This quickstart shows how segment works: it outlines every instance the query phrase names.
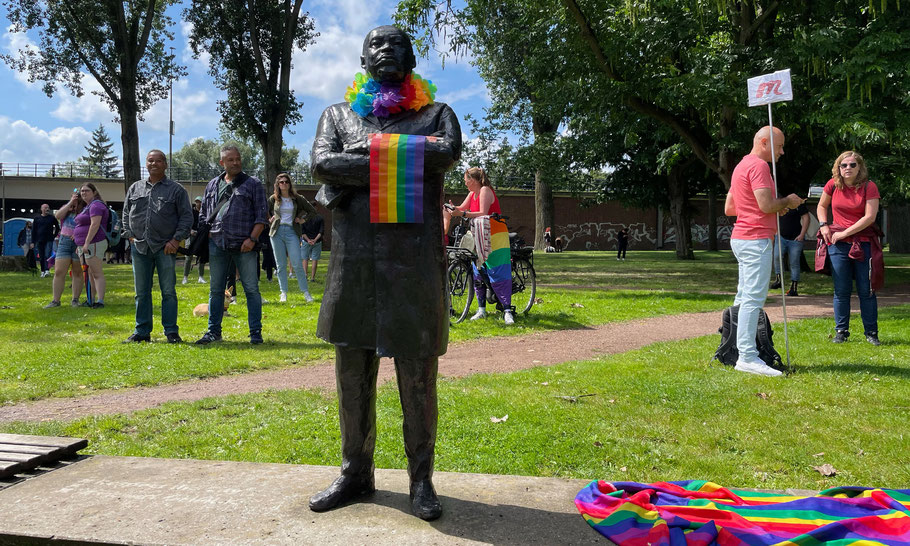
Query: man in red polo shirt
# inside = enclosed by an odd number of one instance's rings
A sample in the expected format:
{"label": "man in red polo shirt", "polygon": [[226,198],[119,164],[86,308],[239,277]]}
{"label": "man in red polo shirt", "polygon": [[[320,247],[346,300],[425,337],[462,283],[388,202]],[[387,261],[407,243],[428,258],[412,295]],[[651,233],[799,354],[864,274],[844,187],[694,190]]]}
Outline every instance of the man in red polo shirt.
{"label": "man in red polo shirt", "polygon": [[759,313],[766,299],[772,266],[773,240],[777,230],[776,214],[799,206],[805,200],[793,193],[784,198],[777,198],[768,162],[783,155],[784,135],[779,129],[773,128],[766,126],[759,130],[753,138],[753,148],[734,169],[725,205],[725,214],[737,217],[731,237],[731,248],[737,259],[739,269],[737,294],[733,304],[739,306],[737,337],[737,347],[739,354],[735,370],[769,376],[780,376],[781,372],[770,367],[760,359],[755,340]]}

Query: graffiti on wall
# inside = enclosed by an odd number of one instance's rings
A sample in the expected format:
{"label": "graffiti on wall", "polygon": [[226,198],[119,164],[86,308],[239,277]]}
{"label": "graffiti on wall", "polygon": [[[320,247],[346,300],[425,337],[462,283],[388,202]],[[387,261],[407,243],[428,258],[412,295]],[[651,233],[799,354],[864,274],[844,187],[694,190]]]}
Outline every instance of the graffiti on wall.
{"label": "graffiti on wall", "polygon": [[[729,242],[733,227],[733,222],[730,217],[724,216],[717,217],[717,238],[718,242]],[[692,223],[691,227],[693,244],[698,243],[703,244],[707,244],[708,240],[708,225]],[[665,243],[676,243],[676,234],[675,227],[670,226],[665,233]]]}
{"label": "graffiti on wall", "polygon": [[610,250],[615,249],[616,241],[616,234],[625,227],[629,230],[629,239],[630,247],[634,247],[636,243],[647,241],[652,247],[656,242],[656,230],[642,222],[627,225],[619,223],[605,222],[588,222],[580,224],[569,224],[562,226],[557,226],[560,235],[564,235],[568,241],[567,248],[573,250]]}
{"label": "graffiti on wall", "polygon": [[[616,234],[625,227],[629,230],[629,242],[631,248],[654,248],[657,243],[657,227],[649,226],[643,222],[628,224],[608,222],[586,222],[586,223],[557,226],[558,234],[565,236],[568,242],[567,247],[572,250],[612,250],[616,248]],[[731,218],[721,215],[717,220],[717,238],[719,242],[728,242],[732,233],[733,223]],[[698,224],[692,223],[692,235],[693,243],[700,244],[708,244],[708,226],[704,224]],[[665,246],[675,244],[676,240],[675,226],[668,226],[665,232],[663,241]]]}

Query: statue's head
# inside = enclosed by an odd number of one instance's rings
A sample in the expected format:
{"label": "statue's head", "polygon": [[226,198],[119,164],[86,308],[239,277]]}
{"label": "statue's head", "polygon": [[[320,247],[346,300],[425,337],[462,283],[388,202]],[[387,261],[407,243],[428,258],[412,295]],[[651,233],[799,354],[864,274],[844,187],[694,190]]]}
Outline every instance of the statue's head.
{"label": "statue's head", "polygon": [[416,67],[416,60],[410,38],[405,32],[394,26],[381,26],[369,31],[363,43],[361,65],[374,80],[381,82],[401,82]]}

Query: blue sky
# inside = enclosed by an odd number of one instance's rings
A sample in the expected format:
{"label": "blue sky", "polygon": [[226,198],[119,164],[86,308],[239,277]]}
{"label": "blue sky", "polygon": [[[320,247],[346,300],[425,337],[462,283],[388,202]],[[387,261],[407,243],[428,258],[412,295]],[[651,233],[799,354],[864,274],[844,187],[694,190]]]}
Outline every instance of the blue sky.
{"label": "blue sky", "polygon": [[[62,90],[51,99],[45,96],[39,83],[29,84],[26,77],[0,62],[0,163],[51,163],[79,159],[94,129],[103,124],[115,145],[116,154],[120,156],[120,130],[107,106],[96,96],[88,92],[79,99]],[[303,5],[316,22],[317,42],[306,51],[295,53],[291,87],[303,104],[301,122],[285,131],[285,144],[301,149],[302,157],[308,157],[318,117],[326,106],[343,100],[344,90],[360,67],[359,56],[363,38],[372,27],[390,23],[396,1],[382,0],[368,3],[361,0],[313,0]],[[190,28],[178,17],[181,8],[171,10],[175,23],[175,48],[179,62],[187,67],[188,76],[174,83],[174,117],[176,125],[173,147],[175,151],[188,141],[196,137],[216,138],[219,118],[215,102],[224,95],[210,83],[206,59],[194,59],[185,41]],[[447,61],[444,68],[437,56],[419,60],[416,71],[438,85],[437,101],[449,103],[462,120],[467,113],[479,119],[489,102],[486,86],[467,60]],[[153,106],[140,124],[140,154],[152,148],[168,149],[168,103],[166,99]],[[9,53],[37,40],[34,35],[12,34],[4,12],[0,18],[0,50]],[[83,82],[86,91],[101,89],[88,75]]]}

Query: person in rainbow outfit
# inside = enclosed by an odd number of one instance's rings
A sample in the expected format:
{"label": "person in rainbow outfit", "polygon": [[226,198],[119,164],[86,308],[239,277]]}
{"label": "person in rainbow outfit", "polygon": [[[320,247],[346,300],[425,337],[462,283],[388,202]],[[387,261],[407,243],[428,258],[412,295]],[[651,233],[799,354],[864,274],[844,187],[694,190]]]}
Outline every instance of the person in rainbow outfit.
{"label": "person in rainbow outfit", "polygon": [[437,519],[443,512],[432,482],[438,411],[436,389],[438,358],[447,350],[449,318],[445,284],[446,261],[443,244],[442,211],[444,173],[460,158],[462,143],[459,121],[450,107],[434,101],[435,85],[413,73],[416,62],[409,36],[394,26],[381,26],[370,31],[363,42],[361,63],[367,75],[358,74],[345,96],[346,101],[326,108],[318,124],[311,157],[313,179],[323,184],[316,199],[332,211],[331,253],[316,335],[335,345],[342,456],[341,475],[329,487],[310,498],[309,508],[320,513],[375,491],[373,456],[376,436],[376,383],[380,356],[394,359],[403,413],[403,432],[408,469],[412,513],[425,520]]}

